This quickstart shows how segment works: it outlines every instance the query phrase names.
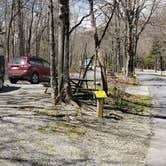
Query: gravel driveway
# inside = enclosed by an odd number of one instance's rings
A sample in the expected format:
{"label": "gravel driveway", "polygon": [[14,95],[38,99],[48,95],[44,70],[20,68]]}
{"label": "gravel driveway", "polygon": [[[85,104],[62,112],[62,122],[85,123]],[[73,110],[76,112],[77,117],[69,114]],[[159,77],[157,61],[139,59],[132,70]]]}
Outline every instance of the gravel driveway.
{"label": "gravel driveway", "polygon": [[[0,165],[7,166],[14,165],[19,166],[26,165],[24,166],[49,165],[55,166],[60,165],[97,166],[124,165],[122,166],[144,165],[149,143],[149,139],[151,132],[150,123],[150,119],[146,117],[141,117],[130,114],[123,114],[118,111],[110,110],[110,113],[116,113],[121,119],[110,118],[98,120],[96,116],[97,115],[95,107],[87,105],[86,108],[75,108],[64,105],[54,108],[48,94],[44,94],[44,88],[40,85],[33,85],[21,83],[14,85],[6,84],[10,85],[5,87],[3,92],[0,93]],[[56,116],[57,111],[59,116]]]}

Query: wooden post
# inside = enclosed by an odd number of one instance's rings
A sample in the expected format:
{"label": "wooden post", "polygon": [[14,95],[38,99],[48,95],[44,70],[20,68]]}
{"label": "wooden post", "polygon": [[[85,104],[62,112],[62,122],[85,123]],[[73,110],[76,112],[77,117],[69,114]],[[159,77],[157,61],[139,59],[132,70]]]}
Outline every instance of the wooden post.
{"label": "wooden post", "polygon": [[107,96],[105,92],[106,91],[96,91],[95,93],[97,100],[97,104],[98,118],[103,118],[103,110],[104,102],[104,98],[108,97]]}
{"label": "wooden post", "polygon": [[104,99],[100,98],[98,99],[97,100],[97,108],[98,114],[98,118],[103,118],[103,111]]}

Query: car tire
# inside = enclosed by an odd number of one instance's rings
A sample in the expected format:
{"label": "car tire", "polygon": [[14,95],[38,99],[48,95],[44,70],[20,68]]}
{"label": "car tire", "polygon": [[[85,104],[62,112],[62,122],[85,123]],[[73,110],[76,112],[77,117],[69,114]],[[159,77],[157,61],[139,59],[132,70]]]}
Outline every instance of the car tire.
{"label": "car tire", "polygon": [[32,74],[31,79],[31,84],[38,84],[39,82],[39,74],[35,72],[35,73]]}
{"label": "car tire", "polygon": [[18,80],[14,78],[9,78],[10,83],[15,84],[16,84]]}

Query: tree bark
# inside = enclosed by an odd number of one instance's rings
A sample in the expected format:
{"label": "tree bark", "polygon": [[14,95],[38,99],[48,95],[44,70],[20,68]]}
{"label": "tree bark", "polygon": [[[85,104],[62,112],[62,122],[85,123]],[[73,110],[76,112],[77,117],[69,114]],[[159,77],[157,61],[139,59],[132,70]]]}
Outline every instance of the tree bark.
{"label": "tree bark", "polygon": [[94,64],[95,62],[94,67],[94,87],[96,90],[96,70],[97,62],[98,48],[98,44],[99,40],[97,30],[96,21],[94,13],[94,0],[88,0],[89,2],[89,7],[91,19],[91,23],[93,34],[93,36],[95,44],[95,53]]}
{"label": "tree bark", "polygon": [[107,86],[106,73],[105,71],[104,73],[103,67],[99,61],[98,58],[98,52],[100,48],[101,43],[105,35],[111,21],[113,17],[115,11],[116,5],[116,0],[113,1],[113,10],[111,15],[108,20],[101,36],[99,40],[99,36],[98,35],[96,21],[94,11],[94,0],[88,0],[89,2],[89,7],[91,18],[91,24],[94,38],[95,46],[95,61],[94,78],[94,86],[96,90],[96,68],[97,62],[98,60],[101,69],[101,73],[102,83],[103,87],[107,94],[108,87],[105,86]]}
{"label": "tree bark", "polygon": [[64,39],[65,35],[64,32],[65,34],[64,19],[64,7],[63,0],[59,0],[59,20],[58,35],[58,96],[61,98],[62,97],[64,80],[63,78],[64,68]]}
{"label": "tree bark", "polygon": [[55,35],[54,18],[54,9],[53,0],[50,0],[49,3],[50,12],[49,13],[49,19],[50,27],[49,25],[50,31],[50,41],[49,39],[50,45],[50,75],[51,79],[50,77],[51,91],[51,96],[54,100],[56,98],[57,94],[57,78],[56,63],[57,65],[56,60],[57,62],[56,56],[56,52]]}
{"label": "tree bark", "polygon": [[19,44],[18,42],[19,46],[19,54],[20,56],[24,56],[25,54],[25,42],[24,38],[25,40],[24,36],[23,19],[22,4],[22,0],[17,0],[18,17],[17,19],[18,23],[18,36]]}
{"label": "tree bark", "polygon": [[69,69],[70,65],[69,54],[70,53],[69,50],[70,45],[69,47],[70,40],[69,37],[70,32],[69,34],[70,23],[69,20],[70,20],[69,15],[69,0],[66,0],[65,3],[65,10],[66,8],[65,15],[65,20],[64,25],[65,23],[64,27],[65,25],[65,36],[64,51],[64,87],[66,95],[65,98],[66,102],[70,101],[71,97],[72,93],[71,95],[70,82]]}
{"label": "tree bark", "polygon": [[133,77],[134,71],[134,55],[135,57],[134,52],[134,48],[133,43],[134,45],[133,36],[133,27],[132,26],[134,25],[129,24],[129,39],[128,54],[129,58],[128,71],[128,75],[129,77]]}
{"label": "tree bark", "polygon": [[62,101],[67,102],[65,101],[69,102],[71,98],[70,87],[69,68],[69,0],[61,0],[57,1],[59,2],[58,6],[59,10],[58,15],[59,15],[59,19],[58,36],[58,95],[56,101],[55,99],[55,103]]}
{"label": "tree bark", "polygon": [[29,31],[27,44],[26,53],[27,55],[31,55],[31,46],[32,32],[32,28],[34,20],[34,14],[35,0],[32,2],[31,16],[31,19],[29,27]]}

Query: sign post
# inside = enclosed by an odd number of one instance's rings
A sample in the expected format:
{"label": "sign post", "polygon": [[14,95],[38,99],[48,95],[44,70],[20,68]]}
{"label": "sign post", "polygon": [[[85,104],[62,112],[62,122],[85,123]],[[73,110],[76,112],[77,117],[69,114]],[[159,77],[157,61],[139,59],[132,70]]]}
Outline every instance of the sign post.
{"label": "sign post", "polygon": [[107,96],[105,92],[106,91],[95,91],[95,93],[97,100],[97,105],[98,117],[101,118],[103,117],[103,112],[104,100]]}

